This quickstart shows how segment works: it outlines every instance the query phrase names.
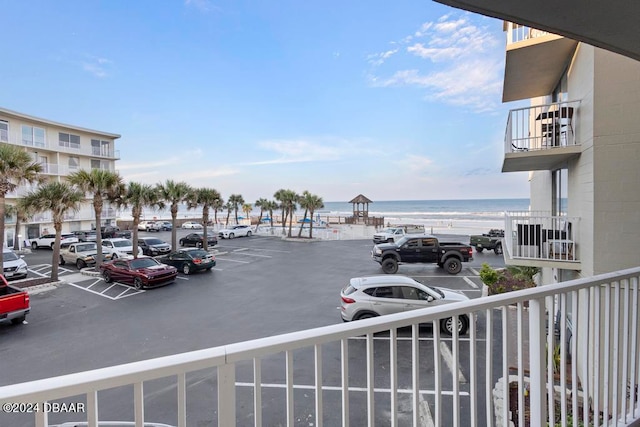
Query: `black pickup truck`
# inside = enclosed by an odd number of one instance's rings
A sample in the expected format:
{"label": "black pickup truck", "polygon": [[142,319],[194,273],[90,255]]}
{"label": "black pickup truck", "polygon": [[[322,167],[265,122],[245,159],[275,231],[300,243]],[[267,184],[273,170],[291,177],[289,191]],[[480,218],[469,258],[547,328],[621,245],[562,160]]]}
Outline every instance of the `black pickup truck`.
{"label": "black pickup truck", "polygon": [[481,235],[474,235],[470,236],[470,243],[480,254],[484,250],[493,250],[496,255],[502,255],[502,239],[504,236],[504,230],[498,229],[491,229],[489,232]]}
{"label": "black pickup truck", "polygon": [[399,263],[433,263],[444,269],[450,274],[458,274],[462,269],[462,262],[472,261],[472,247],[459,242],[439,242],[436,237],[427,235],[419,236],[405,236],[393,243],[383,243],[374,246],[371,253],[373,259],[381,265],[383,271],[388,274],[393,274],[397,272]]}

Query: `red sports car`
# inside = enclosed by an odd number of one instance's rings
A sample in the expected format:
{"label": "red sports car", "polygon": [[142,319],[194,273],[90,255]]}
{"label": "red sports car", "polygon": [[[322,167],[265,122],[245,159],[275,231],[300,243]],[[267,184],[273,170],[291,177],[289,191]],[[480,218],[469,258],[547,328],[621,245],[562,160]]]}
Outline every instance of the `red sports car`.
{"label": "red sports car", "polygon": [[109,283],[113,281],[131,284],[137,289],[157,287],[161,286],[174,282],[177,275],[177,269],[172,266],[165,265],[150,257],[141,257],[137,258],[126,259],[122,258],[101,264],[100,269],[105,282]]}

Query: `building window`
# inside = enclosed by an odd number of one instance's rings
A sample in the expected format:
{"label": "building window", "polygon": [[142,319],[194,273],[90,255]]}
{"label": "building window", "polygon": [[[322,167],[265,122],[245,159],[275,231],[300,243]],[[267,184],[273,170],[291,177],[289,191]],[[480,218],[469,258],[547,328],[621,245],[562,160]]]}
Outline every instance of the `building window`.
{"label": "building window", "polygon": [[8,122],[6,121],[0,120],[0,142],[8,142]]}
{"label": "building window", "polygon": [[73,172],[78,170],[80,165],[79,166],[80,162],[79,157],[69,157],[68,164],[69,171]]}
{"label": "building window", "polygon": [[45,147],[45,129],[26,125],[22,125],[22,142],[24,145],[41,147]]}
{"label": "building window", "polygon": [[67,147],[77,149],[81,148],[80,147],[80,136],[66,133],[59,133],[59,145],[63,147]]}
{"label": "building window", "polygon": [[100,160],[92,159],[91,160],[91,169],[95,169],[110,170],[109,163],[110,162]]}
{"label": "building window", "polygon": [[110,146],[112,142],[103,140],[92,139],[91,141],[92,151],[92,155],[103,156],[111,156],[111,151]]}

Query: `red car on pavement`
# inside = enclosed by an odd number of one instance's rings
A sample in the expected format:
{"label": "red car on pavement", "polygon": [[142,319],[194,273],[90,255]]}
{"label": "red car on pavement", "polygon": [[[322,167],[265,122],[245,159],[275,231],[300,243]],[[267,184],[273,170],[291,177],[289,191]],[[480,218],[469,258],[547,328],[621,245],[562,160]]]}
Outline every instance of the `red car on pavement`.
{"label": "red car on pavement", "polygon": [[175,267],[160,263],[154,258],[144,256],[142,257],[128,259],[122,258],[101,264],[100,269],[105,282],[109,283],[113,281],[130,284],[137,289],[158,287],[174,282],[177,275],[177,270]]}

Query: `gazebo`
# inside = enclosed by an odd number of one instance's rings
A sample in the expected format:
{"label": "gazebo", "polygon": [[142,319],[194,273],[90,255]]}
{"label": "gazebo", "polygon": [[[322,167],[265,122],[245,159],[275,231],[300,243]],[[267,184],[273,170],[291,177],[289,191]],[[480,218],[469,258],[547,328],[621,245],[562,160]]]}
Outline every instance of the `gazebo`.
{"label": "gazebo", "polygon": [[368,205],[373,202],[364,195],[360,194],[348,202],[353,205],[353,215],[354,219],[358,222],[362,221],[366,222],[368,215]]}

